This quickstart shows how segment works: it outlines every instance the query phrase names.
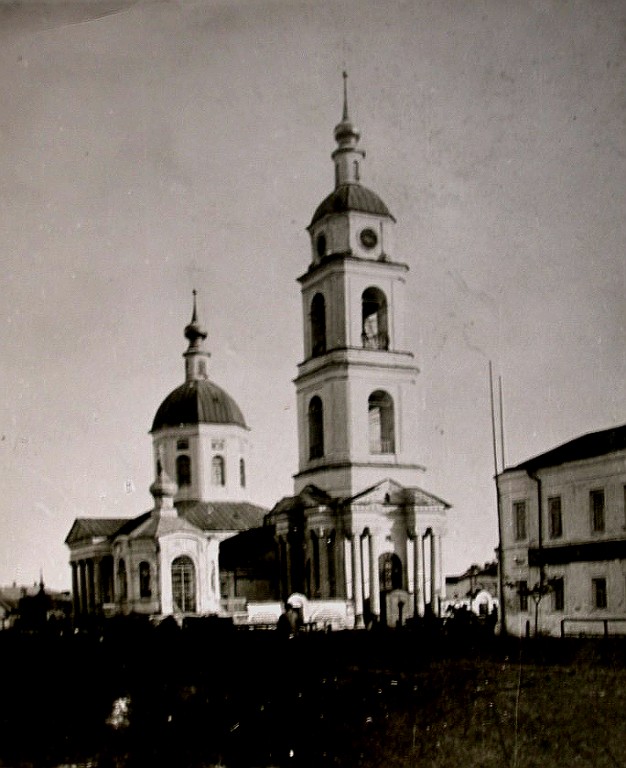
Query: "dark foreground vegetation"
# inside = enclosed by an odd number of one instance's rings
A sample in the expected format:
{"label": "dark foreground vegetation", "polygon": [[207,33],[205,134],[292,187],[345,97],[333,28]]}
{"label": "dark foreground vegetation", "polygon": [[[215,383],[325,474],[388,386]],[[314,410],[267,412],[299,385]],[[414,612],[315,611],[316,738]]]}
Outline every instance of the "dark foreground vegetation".
{"label": "dark foreground vegetation", "polygon": [[626,644],[619,640],[562,639],[504,640],[468,628],[445,634],[437,627],[390,632],[314,633],[283,640],[274,632],[237,631],[214,623],[199,623],[182,630],[166,624],[158,628],[123,623],[111,625],[105,633],[44,637],[34,634],[0,633],[2,672],[0,766],[48,768],[54,766],[205,768],[213,765],[229,768],[356,766],[523,768],[626,766]]}

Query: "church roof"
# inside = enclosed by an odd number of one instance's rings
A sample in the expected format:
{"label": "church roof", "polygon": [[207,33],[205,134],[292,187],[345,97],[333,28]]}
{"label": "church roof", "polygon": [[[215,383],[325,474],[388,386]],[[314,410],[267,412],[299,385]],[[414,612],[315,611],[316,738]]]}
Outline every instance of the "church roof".
{"label": "church roof", "polygon": [[308,508],[322,506],[328,506],[334,503],[334,499],[325,491],[310,483],[302,489],[299,494],[294,496],[284,497],[275,505],[270,514],[278,514],[288,512],[294,509]]}
{"label": "church roof", "polygon": [[383,498],[387,497],[390,504],[402,504],[414,506],[442,506],[448,510],[451,506],[448,502],[416,486],[403,486],[392,479],[386,479],[372,486],[345,500],[344,503],[349,504],[359,501],[363,504],[367,499],[376,501],[384,494]]}
{"label": "church roof", "polygon": [[526,471],[533,471],[543,468],[561,465],[570,462],[588,459],[626,449],[626,424],[604,430],[585,434],[547,451],[513,467],[507,468],[503,472],[510,472],[519,470]]}
{"label": "church roof", "polygon": [[340,185],[320,203],[315,212],[311,221],[310,226],[330,214],[344,213],[350,211],[356,211],[385,216],[395,220],[386,205],[376,193],[359,183],[348,183]]}
{"label": "church roof", "polygon": [[95,538],[107,538],[115,534],[125,524],[129,522],[128,518],[77,518],[74,522],[65,540],[65,544],[72,544],[82,540],[87,540]]}
{"label": "church roof", "polygon": [[246,428],[244,417],[236,402],[221,388],[207,379],[195,379],[186,382],[174,390],[167,396],[158,409],[152,425],[153,432],[163,428],[203,423],[210,424],[235,424]]}
{"label": "church roof", "polygon": [[267,513],[267,509],[248,502],[221,502],[182,501],[176,504],[178,516],[169,518],[160,518],[160,522],[148,511],[134,518],[79,518],[75,520],[66,539],[66,544],[71,545],[83,541],[101,537],[112,540],[120,536],[129,536],[133,538],[144,538],[176,530],[198,528],[204,531],[243,531],[261,526]]}
{"label": "church roof", "polygon": [[175,504],[180,515],[189,522],[205,531],[234,530],[241,531],[261,526],[268,510],[249,502],[237,502],[219,501],[211,502],[189,501],[181,501]]}

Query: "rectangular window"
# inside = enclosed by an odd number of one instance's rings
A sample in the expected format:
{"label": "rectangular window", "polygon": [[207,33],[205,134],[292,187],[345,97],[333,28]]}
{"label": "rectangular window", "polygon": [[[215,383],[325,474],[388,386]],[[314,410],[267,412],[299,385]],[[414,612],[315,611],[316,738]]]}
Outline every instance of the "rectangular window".
{"label": "rectangular window", "polygon": [[515,540],[518,541],[526,539],[527,534],[526,521],[526,501],[517,501],[513,503],[513,509]]}
{"label": "rectangular window", "polygon": [[549,533],[550,538],[560,538],[562,535],[562,519],[561,496],[547,498],[548,500]]}
{"label": "rectangular window", "polygon": [[563,611],[565,603],[564,596],[564,580],[562,577],[551,580],[553,603],[553,611]]}
{"label": "rectangular window", "polygon": [[591,526],[592,532],[604,532],[605,528],[605,500],[604,489],[592,490],[590,493],[590,502]]}
{"label": "rectangular window", "polygon": [[594,578],[592,581],[592,592],[593,606],[598,609],[607,609],[607,599],[606,578]]}
{"label": "rectangular window", "polygon": [[523,580],[518,582],[519,606],[519,610],[523,612],[528,610],[528,585],[527,581]]}

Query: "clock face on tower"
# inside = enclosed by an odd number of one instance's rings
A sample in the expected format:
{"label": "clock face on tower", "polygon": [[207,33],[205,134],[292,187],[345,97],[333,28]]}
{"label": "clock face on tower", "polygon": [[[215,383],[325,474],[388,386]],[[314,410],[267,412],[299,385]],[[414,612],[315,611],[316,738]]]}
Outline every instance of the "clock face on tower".
{"label": "clock face on tower", "polygon": [[370,228],[365,228],[360,233],[360,240],[363,246],[368,249],[372,249],[376,246],[378,239],[376,232]]}

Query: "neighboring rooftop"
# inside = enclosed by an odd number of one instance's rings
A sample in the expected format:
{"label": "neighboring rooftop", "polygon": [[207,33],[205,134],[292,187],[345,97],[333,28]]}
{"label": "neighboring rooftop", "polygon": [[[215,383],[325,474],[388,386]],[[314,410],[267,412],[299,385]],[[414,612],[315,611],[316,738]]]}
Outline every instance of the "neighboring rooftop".
{"label": "neighboring rooftop", "polygon": [[503,472],[521,471],[534,471],[538,469],[555,466],[605,455],[614,452],[626,449],[626,424],[604,430],[585,434],[515,466],[507,468]]}

